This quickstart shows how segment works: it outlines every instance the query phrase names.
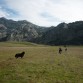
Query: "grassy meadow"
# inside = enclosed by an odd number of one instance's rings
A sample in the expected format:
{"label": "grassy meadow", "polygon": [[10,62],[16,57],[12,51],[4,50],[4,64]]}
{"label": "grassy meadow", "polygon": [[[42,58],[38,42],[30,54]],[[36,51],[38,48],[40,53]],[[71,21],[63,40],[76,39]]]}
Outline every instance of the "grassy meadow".
{"label": "grassy meadow", "polygon": [[[62,54],[58,54],[58,46],[49,46],[39,45],[31,43],[21,42],[0,42],[0,83],[83,83],[83,46],[68,46],[68,51],[66,52],[64,51],[64,47],[61,46],[63,50]],[[22,59],[20,58],[17,59],[14,57],[16,53],[19,53],[23,51],[25,51],[25,55]]]}

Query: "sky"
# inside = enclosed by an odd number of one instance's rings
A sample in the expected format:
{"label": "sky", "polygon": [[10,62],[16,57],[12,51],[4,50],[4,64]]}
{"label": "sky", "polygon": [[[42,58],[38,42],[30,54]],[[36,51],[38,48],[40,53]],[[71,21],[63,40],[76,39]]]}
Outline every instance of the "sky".
{"label": "sky", "polygon": [[8,19],[12,19],[17,21],[20,20],[26,20],[33,23],[34,24],[41,26],[57,26],[58,24],[63,22],[68,23],[76,21],[80,21],[81,20],[82,22],[83,18],[83,0],[0,0],[0,17],[4,17]]}

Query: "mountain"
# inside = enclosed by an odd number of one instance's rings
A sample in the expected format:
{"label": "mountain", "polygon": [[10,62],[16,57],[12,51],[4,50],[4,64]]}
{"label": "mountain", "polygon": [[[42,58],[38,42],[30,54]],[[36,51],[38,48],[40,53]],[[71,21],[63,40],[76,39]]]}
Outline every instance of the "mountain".
{"label": "mountain", "polygon": [[77,21],[72,23],[66,24],[67,23],[62,23],[55,27],[54,27],[51,29],[47,31],[43,34],[41,38],[37,39],[40,40],[38,42],[51,45],[67,45],[65,44],[70,45],[83,45],[83,21]]}
{"label": "mountain", "polygon": [[18,21],[9,20],[3,17],[1,18],[0,19],[0,41],[31,41],[31,40],[41,36],[42,34],[46,29],[46,28],[38,26],[27,21],[26,20]]}
{"label": "mountain", "polygon": [[2,17],[1,19],[0,17],[0,41],[28,41],[36,43],[46,44],[51,45],[83,45],[83,21],[78,21],[70,23],[66,24],[68,23],[61,23],[55,27],[56,26],[46,27],[42,27],[31,23],[25,20],[17,21],[10,20]]}

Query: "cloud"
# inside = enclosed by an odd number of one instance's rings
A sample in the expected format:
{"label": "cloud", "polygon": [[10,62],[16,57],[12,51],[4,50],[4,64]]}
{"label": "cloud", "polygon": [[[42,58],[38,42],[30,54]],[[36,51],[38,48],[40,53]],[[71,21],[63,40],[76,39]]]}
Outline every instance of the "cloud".
{"label": "cloud", "polygon": [[12,9],[8,7],[5,1],[6,0],[0,0],[0,17],[10,18],[14,17],[13,18],[18,15],[18,13]]}
{"label": "cloud", "polygon": [[3,17],[11,18],[15,20],[24,20],[24,19],[29,21],[35,24],[42,26],[53,26],[53,25],[55,26],[60,23],[63,22],[68,22],[66,23],[80,20],[83,20],[83,10],[82,12],[83,5],[83,1],[81,0],[3,0],[4,2],[5,3],[1,2],[3,3],[0,2],[0,3],[4,5],[5,6],[0,6],[4,8],[0,8],[0,16],[5,16]]}
{"label": "cloud", "polygon": [[8,17],[9,15],[9,14],[2,10],[1,6],[0,9],[0,17]]}
{"label": "cloud", "polygon": [[50,2],[48,3],[49,5],[49,7],[47,7],[47,12],[48,12],[53,16],[55,16],[61,19],[62,20],[67,21],[65,22],[69,22],[77,20],[81,20],[83,16],[83,10],[82,12],[83,5],[82,7],[82,2],[81,2],[78,0],[71,0],[73,1],[69,0],[65,0],[61,1],[59,4],[52,2],[54,3]]}

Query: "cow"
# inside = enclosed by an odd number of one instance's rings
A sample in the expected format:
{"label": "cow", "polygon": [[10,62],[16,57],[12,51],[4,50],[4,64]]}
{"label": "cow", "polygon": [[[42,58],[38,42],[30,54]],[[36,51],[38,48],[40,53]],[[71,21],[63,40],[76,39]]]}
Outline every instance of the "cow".
{"label": "cow", "polygon": [[62,53],[62,49],[60,47],[59,49],[59,54],[61,54]]}
{"label": "cow", "polygon": [[25,53],[26,52],[21,52],[23,53],[19,53],[15,54],[15,58],[21,57],[22,59],[23,57]]}

